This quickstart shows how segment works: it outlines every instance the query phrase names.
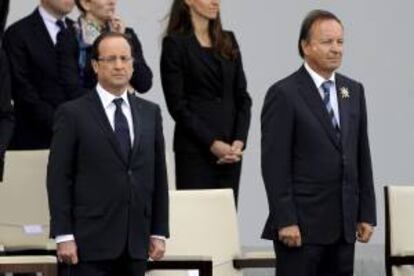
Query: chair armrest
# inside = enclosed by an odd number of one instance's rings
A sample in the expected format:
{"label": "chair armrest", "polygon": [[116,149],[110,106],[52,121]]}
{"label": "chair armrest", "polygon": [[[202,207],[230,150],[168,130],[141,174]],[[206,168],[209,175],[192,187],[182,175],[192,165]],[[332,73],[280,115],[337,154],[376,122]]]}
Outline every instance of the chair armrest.
{"label": "chair armrest", "polygon": [[242,255],[237,257],[233,259],[233,264],[234,268],[238,269],[249,268],[268,268],[275,267],[276,265],[276,257],[274,251],[254,251],[250,252],[247,252]]}
{"label": "chair armrest", "polygon": [[15,264],[13,265],[30,264],[57,264],[57,258],[52,256],[3,256],[1,257],[0,258],[0,264],[4,265],[8,265]]}
{"label": "chair armrest", "polygon": [[394,266],[410,265],[414,265],[414,255],[407,255],[405,256],[391,256],[387,257],[386,262],[391,265]]}
{"label": "chair armrest", "polygon": [[203,256],[167,256],[160,261],[156,261],[150,260],[147,264],[147,270],[199,270],[199,276],[212,276],[213,261],[211,257]]}

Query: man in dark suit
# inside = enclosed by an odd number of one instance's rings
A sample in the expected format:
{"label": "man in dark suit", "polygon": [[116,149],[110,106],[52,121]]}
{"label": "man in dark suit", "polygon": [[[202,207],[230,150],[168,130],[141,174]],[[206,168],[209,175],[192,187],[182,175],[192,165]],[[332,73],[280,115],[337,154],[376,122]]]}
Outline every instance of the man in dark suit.
{"label": "man in dark suit", "polygon": [[348,276],[353,275],[354,245],[356,237],[360,242],[369,242],[376,220],[375,199],[367,130],[367,118],[364,91],[362,84],[335,72],[341,63],[343,50],[343,25],[335,15],[326,11],[316,10],[309,13],[303,22],[299,40],[299,50],[305,64],[296,72],[273,85],[267,93],[262,112],[262,171],[268,197],[270,213],[263,234],[263,238],[273,240],[278,258],[277,276]]}
{"label": "man in dark suit", "polygon": [[133,70],[132,64],[131,45],[123,33],[103,33],[94,43],[92,53],[94,69],[97,75],[98,83],[96,90],[78,99],[63,104],[56,113],[53,140],[51,144],[47,183],[51,217],[51,236],[56,238],[58,260],[66,265],[60,266],[62,274],[93,276],[116,275],[124,275],[139,276],[144,275],[148,255],[153,259],[161,259],[165,250],[165,238],[169,236],[168,223],[168,194],[161,115],[159,107],[152,103],[128,94],[127,90]]}
{"label": "man in dark suit", "polygon": [[10,89],[10,79],[8,67],[8,63],[5,54],[1,48],[3,31],[7,16],[8,12],[9,1],[2,1],[0,4],[0,181],[2,181],[4,162],[4,155],[7,148],[13,132],[14,120],[12,109]]}
{"label": "man in dark suit", "polygon": [[73,8],[74,0],[41,0],[38,8],[30,15],[13,24],[6,32],[3,43],[11,65],[12,94],[15,106],[16,126],[11,146],[15,149],[40,149],[49,148],[52,134],[52,124],[54,111],[60,104],[76,97],[78,95],[65,93],[59,82],[55,45],[59,34],[63,29],[72,28],[72,21],[65,17]]}

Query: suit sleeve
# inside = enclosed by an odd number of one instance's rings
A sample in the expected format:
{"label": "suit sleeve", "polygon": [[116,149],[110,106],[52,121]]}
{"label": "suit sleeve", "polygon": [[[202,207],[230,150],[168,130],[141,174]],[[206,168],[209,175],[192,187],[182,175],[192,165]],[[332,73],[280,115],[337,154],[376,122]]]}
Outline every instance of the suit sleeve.
{"label": "suit sleeve", "polygon": [[264,102],[261,118],[262,137],[261,140],[261,158],[262,174],[267,194],[270,212],[270,220],[271,226],[274,231],[286,226],[294,225],[298,223],[292,188],[292,173],[291,169],[292,161],[292,149],[294,126],[294,108],[284,91],[274,85],[268,92]]}
{"label": "suit sleeve", "polygon": [[14,119],[12,106],[11,102],[10,79],[8,68],[8,64],[3,52],[0,48],[0,181],[2,181],[4,162],[4,155],[10,141],[13,131],[14,123]]}
{"label": "suit sleeve", "polygon": [[78,64],[79,54],[78,42],[76,37],[75,30],[68,28],[66,30],[59,32],[57,38],[57,42],[55,47],[57,55],[57,64],[60,84],[66,95],[68,99],[74,99],[78,97],[87,93],[88,89],[84,88],[81,81],[80,74],[80,69]]}
{"label": "suit sleeve", "polygon": [[133,47],[132,52],[133,50],[134,64],[134,71],[130,83],[131,85],[137,92],[142,93],[149,91],[152,85],[152,81],[153,75],[151,70],[145,61],[143,53],[142,46],[135,32],[130,28],[126,28],[126,34],[129,38],[132,43]]}
{"label": "suit sleeve", "polygon": [[242,58],[237,41],[232,32],[231,34],[232,38],[239,52],[236,61],[236,74],[234,86],[235,92],[235,97],[237,109],[236,122],[234,136],[234,140],[242,140],[246,145],[249,126],[250,126],[251,110],[252,101],[247,91],[247,83],[244,71],[242,62]]}
{"label": "suit sleeve", "polygon": [[162,121],[161,112],[157,106],[156,117],[155,148],[154,181],[155,188],[153,192],[152,205],[152,216],[151,235],[155,235],[160,236],[169,237],[169,202],[168,187],[166,163],[165,154],[165,149],[162,125]]}
{"label": "suit sleeve", "polygon": [[168,109],[174,120],[183,127],[199,141],[209,148],[212,144],[216,137],[212,130],[208,128],[204,122],[193,112],[189,109],[184,90],[184,77],[185,79],[184,67],[182,58],[183,50],[174,38],[168,36],[164,38],[161,59],[161,79],[164,93]]}
{"label": "suit sleeve", "polygon": [[55,122],[53,132],[54,132],[50,151],[47,174],[47,187],[49,203],[49,207],[51,220],[51,236],[54,237],[73,233],[72,222],[72,196],[75,170],[74,166],[77,149],[77,140],[74,113],[69,112],[67,105],[63,105],[56,111]]}
{"label": "suit sleeve", "polygon": [[8,63],[3,51],[0,48],[0,157],[4,153],[10,141],[13,132],[14,122],[13,110],[11,100],[11,94],[10,77],[8,67]]}
{"label": "suit sleeve", "polygon": [[33,117],[39,122],[48,127],[51,127],[53,123],[53,118],[54,110],[52,106],[41,98],[39,92],[33,84],[33,80],[31,79],[30,64],[30,58],[27,54],[28,51],[27,46],[27,42],[23,40],[24,34],[18,33],[16,29],[9,29],[6,33],[4,41],[4,46],[10,62],[10,68],[13,81],[13,92],[14,100],[17,101],[26,108],[28,113],[33,114]]}
{"label": "suit sleeve", "polygon": [[358,168],[360,197],[359,200],[359,213],[358,222],[366,222],[376,226],[376,212],[375,193],[373,179],[372,167],[367,126],[367,112],[363,85],[361,85],[360,92],[361,90],[360,97],[360,122],[358,152]]}

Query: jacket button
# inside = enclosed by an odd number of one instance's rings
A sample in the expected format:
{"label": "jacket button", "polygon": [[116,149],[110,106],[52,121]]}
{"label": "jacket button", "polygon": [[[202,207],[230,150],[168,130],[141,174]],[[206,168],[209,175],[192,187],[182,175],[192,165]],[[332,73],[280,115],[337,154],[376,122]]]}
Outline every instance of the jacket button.
{"label": "jacket button", "polygon": [[221,103],[222,99],[220,97],[216,97],[216,101],[219,103]]}
{"label": "jacket button", "polygon": [[128,170],[128,175],[131,176],[132,176],[132,170]]}

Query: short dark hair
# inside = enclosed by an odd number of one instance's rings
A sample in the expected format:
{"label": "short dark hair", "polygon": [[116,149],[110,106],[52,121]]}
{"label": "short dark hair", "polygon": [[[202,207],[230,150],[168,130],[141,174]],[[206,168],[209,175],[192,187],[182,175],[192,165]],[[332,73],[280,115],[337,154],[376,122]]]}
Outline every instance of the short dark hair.
{"label": "short dark hair", "polygon": [[298,43],[298,47],[299,53],[302,58],[304,58],[304,54],[301,43],[304,40],[308,40],[310,37],[311,29],[315,22],[322,20],[334,20],[338,22],[343,27],[342,23],[337,16],[330,12],[325,10],[316,9],[309,12],[302,22]]}
{"label": "short dark hair", "polygon": [[81,2],[81,0],[75,0],[75,4],[78,9],[82,14],[86,13],[86,11]]}
{"label": "short dark hair", "polygon": [[91,56],[92,60],[98,60],[100,55],[99,51],[99,47],[102,41],[109,38],[121,38],[125,39],[128,43],[130,47],[131,51],[131,56],[133,53],[133,45],[129,37],[124,34],[117,32],[105,32],[97,37],[92,46],[91,52]]}

